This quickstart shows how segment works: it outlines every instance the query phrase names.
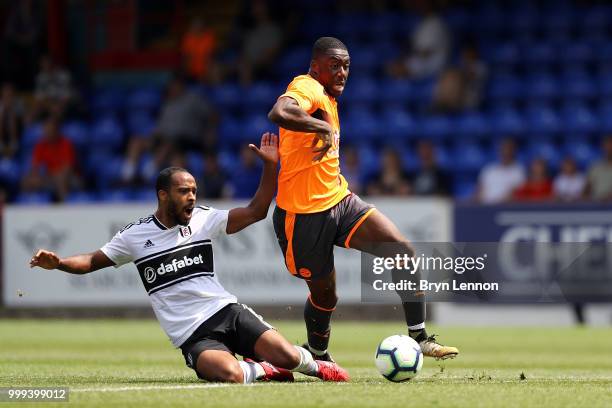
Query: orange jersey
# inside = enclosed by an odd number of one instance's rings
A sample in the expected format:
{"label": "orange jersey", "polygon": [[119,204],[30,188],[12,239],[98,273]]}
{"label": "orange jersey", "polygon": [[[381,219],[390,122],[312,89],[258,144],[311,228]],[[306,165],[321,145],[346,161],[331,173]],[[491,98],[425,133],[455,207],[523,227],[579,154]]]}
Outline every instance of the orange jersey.
{"label": "orange jersey", "polygon": [[281,164],[278,184],[277,205],[286,211],[296,213],[313,213],[326,210],[334,206],[349,194],[347,180],[340,174],[339,157],[339,140],[340,128],[336,100],[325,92],[324,87],[316,80],[308,75],[300,75],[290,83],[285,93],[281,97],[285,96],[293,98],[303,110],[310,114],[320,110],[325,111],[327,119],[334,131],[334,137],[333,144],[324,158],[317,162],[313,162],[312,142],[315,137],[314,133],[298,132],[280,128],[280,137],[279,148]]}

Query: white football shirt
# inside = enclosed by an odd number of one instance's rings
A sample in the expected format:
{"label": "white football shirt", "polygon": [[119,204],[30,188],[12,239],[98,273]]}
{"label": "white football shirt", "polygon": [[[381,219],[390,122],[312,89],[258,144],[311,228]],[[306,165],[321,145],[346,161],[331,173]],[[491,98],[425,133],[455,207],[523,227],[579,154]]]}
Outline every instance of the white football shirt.
{"label": "white football shirt", "polygon": [[167,228],[153,215],[141,219],[126,226],[114,236],[112,240],[101,248],[102,252],[118,266],[131,262],[136,265],[143,284],[149,296],[152,307],[159,322],[175,347],[179,347],[202,323],[228,304],[237,302],[236,297],[226,291],[215,276],[213,255],[212,240],[220,234],[225,233],[228,219],[228,211],[199,206],[194,209],[188,226],[178,225],[172,228]]}

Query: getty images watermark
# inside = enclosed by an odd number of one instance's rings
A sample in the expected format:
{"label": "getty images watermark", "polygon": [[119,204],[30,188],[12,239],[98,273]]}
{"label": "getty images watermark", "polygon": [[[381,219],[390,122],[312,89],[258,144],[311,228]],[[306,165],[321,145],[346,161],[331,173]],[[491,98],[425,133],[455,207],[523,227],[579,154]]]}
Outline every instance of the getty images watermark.
{"label": "getty images watermark", "polygon": [[398,303],[398,297],[403,301],[414,301],[424,294],[428,301],[518,303],[549,302],[612,302],[612,243],[595,243],[471,242],[467,243],[412,243],[413,252],[408,252],[405,246],[393,243],[379,244],[362,253],[361,276],[361,295],[363,303]]}

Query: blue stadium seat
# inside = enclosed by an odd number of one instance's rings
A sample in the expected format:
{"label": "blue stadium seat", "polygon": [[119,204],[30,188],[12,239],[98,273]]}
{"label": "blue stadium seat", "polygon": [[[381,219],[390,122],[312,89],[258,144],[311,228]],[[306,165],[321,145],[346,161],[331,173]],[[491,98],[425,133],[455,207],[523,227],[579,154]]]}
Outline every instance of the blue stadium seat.
{"label": "blue stadium seat", "polygon": [[568,106],[562,110],[562,114],[564,121],[564,130],[569,133],[591,133],[599,131],[599,123],[598,119],[592,111],[587,107],[583,105],[575,105],[573,106]]}
{"label": "blue stadium seat", "polygon": [[152,203],[157,201],[157,196],[156,191],[152,188],[142,188],[134,191],[132,198],[133,200],[141,202],[145,202]]}
{"label": "blue stadium seat", "polygon": [[565,44],[563,48],[563,52],[561,54],[562,58],[565,62],[580,63],[586,63],[591,62],[594,56],[593,50],[591,46],[588,42],[572,42],[574,43]]}
{"label": "blue stadium seat", "polygon": [[412,91],[409,95],[409,101],[415,104],[420,107],[429,105],[432,99],[435,85],[435,78],[429,78],[412,82]]}
{"label": "blue stadium seat", "polygon": [[124,131],[120,123],[116,120],[110,117],[106,117],[95,122],[91,129],[91,134],[90,141],[92,149],[99,149],[109,151],[119,151],[123,144]]}
{"label": "blue stadium seat", "polygon": [[451,121],[448,117],[441,115],[435,115],[433,116],[425,117],[420,121],[419,126],[419,133],[422,137],[433,140],[442,140],[447,137],[451,135],[453,130],[453,125]]}
{"label": "blue stadium seat", "polygon": [[235,151],[222,149],[218,155],[219,166],[226,171],[231,171],[234,167],[238,160]]}
{"label": "blue stadium seat", "polygon": [[453,198],[460,200],[468,200],[474,197],[476,193],[477,187],[477,181],[457,181],[459,182],[454,182],[453,187]]}
{"label": "blue stadium seat", "polygon": [[557,169],[559,165],[562,158],[557,147],[553,143],[544,141],[534,142],[529,144],[527,148],[527,155],[530,161],[534,159],[539,158],[544,159],[553,169]]}
{"label": "blue stadium seat", "polygon": [[362,179],[366,180],[370,178],[379,171],[380,161],[380,157],[377,151],[371,147],[371,145],[367,143],[363,143],[357,148],[359,157],[360,167]]}
{"label": "blue stadium seat", "polygon": [[375,103],[380,92],[380,87],[372,78],[363,78],[359,77],[348,81],[345,92],[343,93],[342,100],[343,103]]}
{"label": "blue stadium seat", "polygon": [[16,198],[15,202],[21,205],[38,205],[51,203],[52,199],[51,193],[47,192],[23,192],[18,194]]}
{"label": "blue stadium seat", "polygon": [[515,43],[511,42],[509,43],[496,44],[490,52],[489,61],[493,64],[497,66],[507,67],[510,66],[516,66],[520,59],[520,51],[518,45]]}
{"label": "blue stadium seat", "polygon": [[156,124],[155,120],[149,113],[140,111],[136,111],[134,112],[129,112],[126,120],[127,126],[128,131],[130,136],[136,135],[140,137],[146,137],[150,136],[155,128]]}
{"label": "blue stadium seat", "polygon": [[373,48],[359,47],[352,51],[351,52],[351,68],[354,72],[365,73],[369,74],[374,73],[376,69],[380,66],[382,61],[384,61],[379,54],[378,50]]}
{"label": "blue stadium seat", "polygon": [[87,147],[89,142],[89,130],[85,122],[77,121],[68,122],[62,126],[61,131],[78,149],[83,149]]}
{"label": "blue stadium seat", "polygon": [[574,99],[591,100],[597,95],[598,91],[592,78],[581,75],[575,75],[573,76],[566,76],[563,80],[563,87],[561,87],[564,97],[571,100]]}
{"label": "blue stadium seat", "polygon": [[600,105],[598,113],[599,118],[600,122],[600,128],[602,132],[608,133],[612,133],[612,101],[608,102],[610,103],[605,103]]}
{"label": "blue stadium seat", "polygon": [[436,161],[439,166],[444,169],[454,169],[454,163],[455,158],[453,152],[452,152],[441,144],[438,144],[435,148]]}
{"label": "blue stadium seat", "polygon": [[485,116],[479,112],[467,112],[458,117],[455,124],[455,131],[458,135],[466,137],[481,137],[487,135],[489,132],[489,125]]}
{"label": "blue stadium seat", "polygon": [[371,110],[364,107],[355,107],[349,111],[347,115],[343,118],[341,134],[341,140],[345,140],[349,142],[370,142],[380,137],[383,137],[384,130],[380,121],[376,115]]}
{"label": "blue stadium seat", "polygon": [[549,135],[558,133],[561,129],[561,122],[559,117],[553,109],[545,106],[529,108],[526,113],[528,131],[533,134],[540,135]]}
{"label": "blue stadium seat", "polygon": [[[295,73],[296,76],[299,73],[307,73],[311,56],[311,47],[296,47],[289,50],[289,51],[283,54],[281,58],[279,58],[276,70],[278,75],[282,76],[288,73]],[[311,26],[309,24],[305,26]]]}
{"label": "blue stadium seat", "polygon": [[[107,189],[116,184],[120,179],[124,160],[121,156],[115,155],[108,155],[106,156],[100,155],[100,157],[95,157],[96,162],[94,165],[94,175],[98,189]],[[90,160],[95,159],[90,154]]]}
{"label": "blue stadium seat", "polygon": [[538,69],[547,68],[554,63],[557,57],[557,50],[551,43],[539,42],[537,43],[528,43],[523,46],[521,54],[524,65],[527,69]]}
{"label": "blue stadium seat", "polygon": [[97,201],[97,196],[93,193],[85,191],[76,191],[68,194],[65,200],[66,203],[71,204],[82,204],[91,203]]}
{"label": "blue stadium seat", "polygon": [[132,200],[134,193],[133,189],[129,188],[124,188],[120,189],[116,189],[106,190],[101,191],[98,197],[99,201],[110,202],[127,202]]}
{"label": "blue stadium seat", "polygon": [[[405,103],[411,98],[411,94],[413,91],[412,81],[406,80],[385,79],[380,84],[379,94],[380,93],[379,99],[384,102],[392,104]],[[349,83],[349,87],[353,85]]]}
{"label": "blue stadium seat", "polygon": [[404,141],[416,135],[418,131],[417,123],[411,115],[405,110],[400,107],[389,107],[383,110],[382,119],[382,129],[383,134],[382,139],[385,141],[397,140]]}
{"label": "blue stadium seat", "polygon": [[488,98],[492,100],[494,103],[507,102],[505,103],[514,101],[523,95],[523,83],[515,76],[504,75],[504,76],[495,77],[491,78],[487,94]]}
{"label": "blue stadium seat", "polygon": [[159,109],[161,102],[161,92],[159,89],[150,87],[143,87],[145,88],[140,88],[133,91],[128,95],[126,102],[126,109],[133,111],[143,111],[146,113],[152,114]]}
{"label": "blue stadium seat", "polygon": [[40,140],[43,132],[43,127],[41,123],[35,123],[26,127],[23,132],[21,142],[21,146],[24,150],[31,151],[36,143]]}
{"label": "blue stadium seat", "polygon": [[14,160],[5,158],[0,160],[0,185],[12,186],[16,186],[19,182],[21,178],[21,169],[18,160]]}
{"label": "blue stadium seat", "polygon": [[588,141],[582,140],[570,140],[565,143],[562,149],[562,153],[566,156],[573,157],[581,168],[586,168],[592,164],[598,158],[599,154],[598,150],[593,147]]}
{"label": "blue stadium seat", "polygon": [[237,145],[243,139],[244,128],[241,121],[237,119],[232,116],[226,114],[222,120],[219,127],[219,142],[222,147],[231,147]]}
{"label": "blue stadium seat", "polygon": [[94,93],[91,104],[92,110],[96,116],[116,116],[122,111],[125,105],[126,99],[125,91],[119,88],[109,88],[107,89],[99,90]]}
{"label": "blue stadium seat", "polygon": [[275,86],[268,82],[256,82],[249,87],[243,90],[243,96],[245,104],[250,108],[261,109],[262,106],[265,109],[270,109],[273,105],[279,95],[280,95],[285,91],[279,86]]}
{"label": "blue stadium seat", "polygon": [[579,29],[579,36],[584,39],[591,40],[604,40],[608,38],[608,28],[611,22],[611,11],[609,7],[595,5],[591,5],[584,10],[584,12],[578,17]]}
{"label": "blue stadium seat", "polygon": [[238,141],[253,143],[258,143],[263,133],[268,132],[278,132],[278,127],[267,119],[267,112],[253,113],[244,119],[242,132],[238,136]]}
{"label": "blue stadium seat", "polygon": [[599,96],[607,98],[612,98],[612,72],[603,75],[598,78],[597,83],[597,87],[599,91]]}
{"label": "blue stadium seat", "polygon": [[198,177],[204,173],[204,159],[201,152],[188,152],[187,155],[187,168],[194,176]]}
{"label": "blue stadium seat", "polygon": [[238,84],[232,83],[223,83],[211,89],[211,97],[212,101],[215,106],[219,106],[220,108],[235,109],[242,105],[244,95],[243,90]]}
{"label": "blue stadium seat", "polygon": [[532,101],[539,102],[543,101],[547,102],[555,100],[559,96],[560,88],[558,81],[554,77],[547,75],[537,75],[530,77],[527,81],[527,85],[525,88],[525,97]]}
{"label": "blue stadium seat", "polygon": [[475,143],[461,143],[456,146],[453,152],[455,170],[462,172],[475,172],[480,170],[487,162],[487,157],[485,154],[483,149]]}

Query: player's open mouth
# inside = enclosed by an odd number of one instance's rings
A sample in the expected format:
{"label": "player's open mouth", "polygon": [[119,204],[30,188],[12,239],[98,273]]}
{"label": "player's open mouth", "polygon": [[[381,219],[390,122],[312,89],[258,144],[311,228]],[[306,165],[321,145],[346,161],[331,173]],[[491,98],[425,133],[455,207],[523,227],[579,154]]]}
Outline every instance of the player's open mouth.
{"label": "player's open mouth", "polygon": [[184,211],[187,216],[190,217],[192,214],[194,207],[186,207]]}

